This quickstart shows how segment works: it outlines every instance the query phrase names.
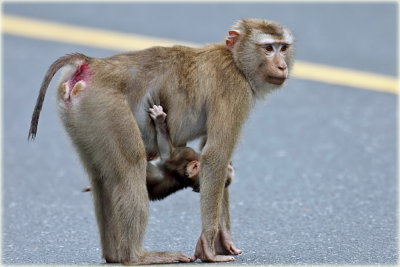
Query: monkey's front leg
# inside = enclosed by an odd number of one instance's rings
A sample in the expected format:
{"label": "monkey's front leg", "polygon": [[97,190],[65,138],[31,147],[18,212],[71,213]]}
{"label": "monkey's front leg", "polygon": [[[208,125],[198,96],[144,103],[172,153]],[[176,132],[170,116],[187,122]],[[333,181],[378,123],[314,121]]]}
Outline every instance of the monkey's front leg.
{"label": "monkey's front leg", "polygon": [[[220,217],[220,222],[219,229],[217,235],[215,239],[215,250],[217,255],[240,255],[243,251],[236,248],[232,241],[230,231],[230,208],[229,189],[228,187],[233,179],[234,175],[234,170],[232,166],[232,162],[230,162],[228,166],[228,176],[225,185],[224,193],[222,203],[222,213]],[[201,138],[199,146],[201,151],[203,149],[207,141],[207,137],[205,136]]]}
{"label": "monkey's front leg", "polygon": [[229,161],[229,158],[224,159],[224,156],[214,157],[218,155],[211,151],[208,151],[203,154],[201,166],[202,166],[200,182],[201,206],[201,210],[203,229],[200,237],[197,243],[193,260],[200,259],[204,262],[226,262],[235,260],[233,256],[218,255],[221,249],[216,250],[215,246],[216,238],[219,238],[219,233],[223,234],[227,232],[223,231],[221,233],[219,227],[220,223],[221,209],[225,187],[226,167]]}
{"label": "monkey's front leg", "polygon": [[[218,98],[218,103],[214,103],[208,107],[207,122],[207,140],[201,155],[200,163],[201,167],[200,176],[200,192],[202,227],[202,232],[196,246],[194,259],[200,258],[204,262],[224,262],[233,261],[235,257],[223,255],[218,255],[215,247],[215,243],[219,230],[220,220],[222,213],[222,206],[227,175],[227,167],[231,158],[243,123],[247,116],[250,105],[243,105],[249,102],[247,98],[239,98],[234,94],[224,96],[227,98]],[[238,107],[240,103],[241,108]]]}
{"label": "monkey's front leg", "polygon": [[242,253],[242,250],[237,249],[233,243],[231,238],[230,229],[230,218],[229,195],[229,187],[225,187],[222,205],[222,214],[220,218],[220,222],[219,229],[217,236],[215,240],[215,249],[217,254],[224,255],[237,255]]}

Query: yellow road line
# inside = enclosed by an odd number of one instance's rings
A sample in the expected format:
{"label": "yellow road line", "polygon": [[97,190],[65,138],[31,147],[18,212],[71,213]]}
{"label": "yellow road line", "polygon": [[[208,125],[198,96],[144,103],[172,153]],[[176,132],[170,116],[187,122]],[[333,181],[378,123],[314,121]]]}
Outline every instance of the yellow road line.
{"label": "yellow road line", "polygon": [[294,65],[293,76],[302,79],[310,80],[327,83],[347,86],[370,90],[399,94],[399,80],[394,77],[372,73],[328,66],[324,65],[305,62],[298,62]]}
{"label": "yellow road line", "polygon": [[[152,38],[139,35],[120,33],[112,31],[89,28],[39,20],[31,19],[8,15],[3,15],[3,32],[10,34],[39,39],[64,42],[75,44],[118,50],[137,50],[157,45],[170,46],[177,44],[178,42],[170,40],[158,38]],[[181,44],[193,46],[195,44],[179,42]]]}
{"label": "yellow road line", "polygon": [[[115,50],[137,50],[147,48],[153,46],[170,46],[178,44],[193,46],[200,46],[197,44],[177,41],[159,38],[153,38],[144,36],[90,28],[32,19],[25,18],[9,15],[3,15],[2,20],[2,29],[3,33],[38,39],[71,43]],[[394,77],[365,72],[346,69],[311,63],[296,61],[293,72],[293,76],[297,78],[327,83],[347,86],[377,91],[399,94],[399,80]]]}

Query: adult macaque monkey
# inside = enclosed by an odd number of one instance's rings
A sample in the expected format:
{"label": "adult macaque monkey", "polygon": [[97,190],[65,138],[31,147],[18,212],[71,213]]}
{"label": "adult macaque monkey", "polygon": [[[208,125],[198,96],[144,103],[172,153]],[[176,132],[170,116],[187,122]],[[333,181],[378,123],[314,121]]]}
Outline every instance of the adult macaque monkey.
{"label": "adult macaque monkey", "polygon": [[[270,91],[282,86],[292,65],[293,37],[288,29],[275,22],[257,19],[244,19],[237,22],[230,31],[225,44],[212,44],[203,48],[175,47],[156,47],[140,51],[119,54],[103,59],[91,58],[81,54],[67,55],[55,61],[50,67],[42,84],[33,115],[29,135],[32,139],[36,136],[38,120],[47,88],[51,79],[60,68],[69,64],[71,70],[64,74],[58,87],[58,104],[63,123],[72,140],[89,175],[93,192],[96,214],[102,243],[103,255],[107,262],[120,262],[124,264],[142,264],[165,263],[177,261],[188,262],[197,258],[207,262],[225,262],[235,260],[231,255],[241,253],[232,243],[229,232],[229,198],[225,183],[227,168],[242,126],[255,100]],[[148,194],[146,188],[146,157],[157,154],[156,133],[146,110],[155,104],[162,105],[169,115],[167,123],[172,143],[176,146],[184,146],[188,141],[201,136],[207,137],[201,156],[200,188],[202,231],[192,259],[178,252],[145,252],[142,245],[148,214]]]}

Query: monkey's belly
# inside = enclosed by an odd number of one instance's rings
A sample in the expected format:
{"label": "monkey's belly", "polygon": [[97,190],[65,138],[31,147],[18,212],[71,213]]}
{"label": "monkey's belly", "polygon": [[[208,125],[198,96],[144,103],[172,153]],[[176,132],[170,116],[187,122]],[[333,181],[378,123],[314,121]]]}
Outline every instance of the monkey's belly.
{"label": "monkey's belly", "polygon": [[[176,146],[186,146],[186,143],[202,136],[206,135],[206,111],[201,109],[195,110],[186,111],[186,115],[182,117],[177,125],[168,124],[168,128],[170,133],[172,143]],[[168,114],[171,118],[174,114]]]}

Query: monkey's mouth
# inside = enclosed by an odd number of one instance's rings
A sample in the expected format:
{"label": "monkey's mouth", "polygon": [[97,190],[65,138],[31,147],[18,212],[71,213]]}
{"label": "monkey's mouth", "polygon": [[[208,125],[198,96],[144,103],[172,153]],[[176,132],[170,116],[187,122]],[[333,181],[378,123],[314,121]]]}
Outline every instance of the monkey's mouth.
{"label": "monkey's mouth", "polygon": [[267,81],[272,84],[278,85],[282,85],[285,82],[286,78],[287,77],[282,77],[268,76]]}

